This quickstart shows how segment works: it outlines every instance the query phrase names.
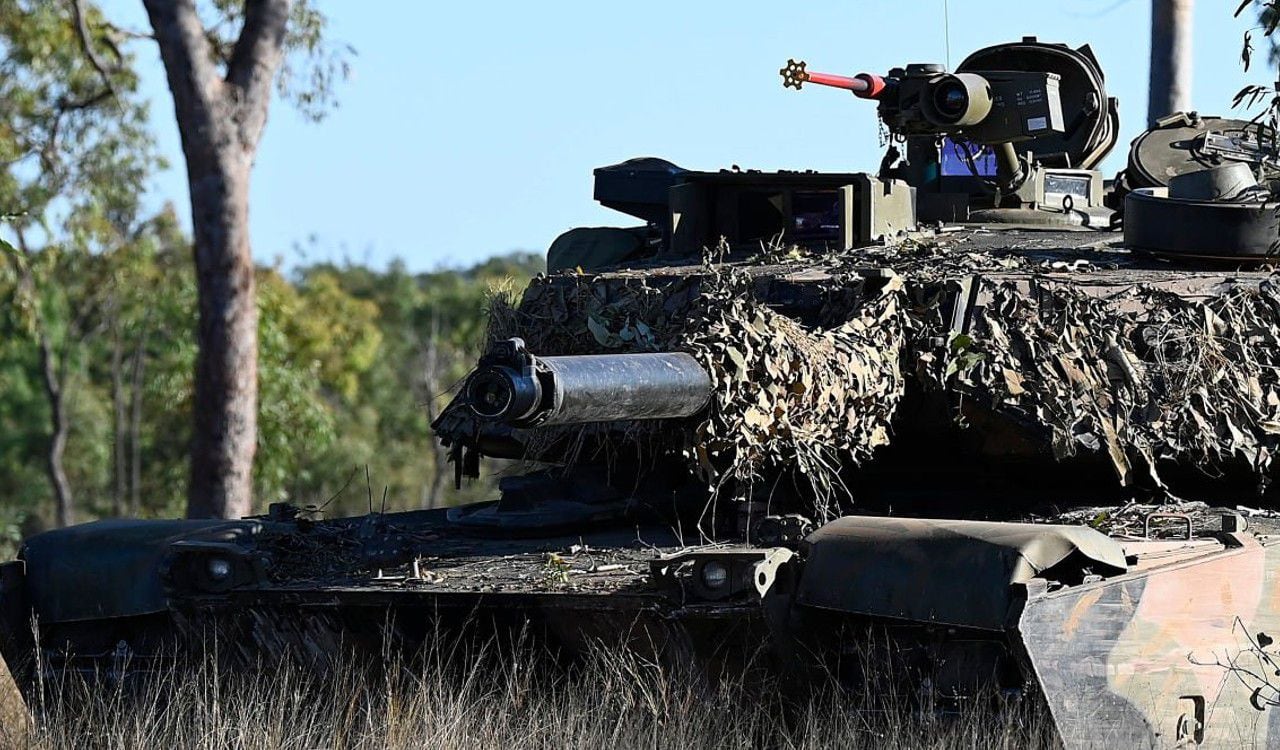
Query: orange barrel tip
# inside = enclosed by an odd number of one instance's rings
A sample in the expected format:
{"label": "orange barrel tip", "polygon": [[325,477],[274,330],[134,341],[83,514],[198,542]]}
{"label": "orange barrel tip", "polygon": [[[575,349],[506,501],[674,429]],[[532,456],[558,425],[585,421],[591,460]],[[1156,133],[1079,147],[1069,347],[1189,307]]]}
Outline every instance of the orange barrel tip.
{"label": "orange barrel tip", "polygon": [[780,71],[784,87],[790,87],[798,90],[807,82],[848,90],[861,98],[878,99],[886,85],[883,78],[872,74],[862,73],[852,77],[807,71],[805,62],[789,59],[786,65]]}

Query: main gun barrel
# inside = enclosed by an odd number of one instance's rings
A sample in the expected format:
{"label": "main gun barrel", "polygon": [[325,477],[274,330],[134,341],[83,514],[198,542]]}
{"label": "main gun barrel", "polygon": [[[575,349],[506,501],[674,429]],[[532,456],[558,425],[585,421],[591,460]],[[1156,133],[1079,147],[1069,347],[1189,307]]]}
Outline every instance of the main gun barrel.
{"label": "main gun barrel", "polygon": [[521,339],[511,339],[495,345],[465,383],[464,394],[467,404],[479,419],[522,427],[578,424],[600,422],[681,418],[696,414],[709,404],[711,389],[710,376],[691,355],[676,352],[537,357],[527,352]]}

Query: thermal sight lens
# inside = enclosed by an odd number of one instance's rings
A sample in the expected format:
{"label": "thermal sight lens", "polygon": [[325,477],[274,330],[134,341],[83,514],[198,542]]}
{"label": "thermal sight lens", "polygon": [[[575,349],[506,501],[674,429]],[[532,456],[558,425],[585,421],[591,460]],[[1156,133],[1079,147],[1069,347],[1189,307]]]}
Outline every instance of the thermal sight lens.
{"label": "thermal sight lens", "polygon": [[968,106],[968,95],[962,83],[958,81],[950,80],[939,85],[934,96],[935,109],[942,116],[952,120],[958,120],[963,116]]}

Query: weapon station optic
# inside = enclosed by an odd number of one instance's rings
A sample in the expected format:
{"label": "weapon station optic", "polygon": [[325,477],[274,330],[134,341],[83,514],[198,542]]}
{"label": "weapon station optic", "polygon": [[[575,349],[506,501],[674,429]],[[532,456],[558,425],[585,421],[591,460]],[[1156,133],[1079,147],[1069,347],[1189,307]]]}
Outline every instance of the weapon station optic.
{"label": "weapon station optic", "polygon": [[878,114],[891,134],[899,138],[951,136],[981,146],[992,146],[997,162],[995,186],[1000,192],[1011,193],[1021,187],[1030,173],[1030,160],[1019,156],[1014,144],[1048,135],[1065,133],[1058,74],[1044,71],[992,71],[947,73],[941,64],[915,64],[893,69],[885,76],[861,72],[853,77],[808,71],[806,62],[791,60],[780,71],[784,87],[800,89],[805,82],[847,90],[860,98],[879,101]]}

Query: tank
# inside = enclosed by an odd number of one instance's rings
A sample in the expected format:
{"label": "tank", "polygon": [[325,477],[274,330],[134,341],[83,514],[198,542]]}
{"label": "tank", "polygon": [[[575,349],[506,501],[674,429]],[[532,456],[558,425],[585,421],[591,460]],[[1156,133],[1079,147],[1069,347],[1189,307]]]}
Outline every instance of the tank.
{"label": "tank", "polygon": [[328,519],[311,509],[275,504],[265,516],[229,521],[98,521],[29,538],[18,560],[0,565],[0,650],[27,698],[61,672],[123,679],[184,660],[218,638],[225,669],[296,658],[321,671],[349,647],[366,649],[373,659],[472,631],[528,631],[569,660],[600,641],[723,672],[762,652],[770,669],[801,685],[834,677],[858,690],[873,652],[921,705],[946,707],[996,694],[1044,705],[1064,747],[1231,746],[1280,742],[1273,634],[1280,630],[1280,558],[1271,479],[1280,430],[1280,291],[1259,247],[1276,223],[1270,206],[1276,139],[1254,125],[1185,113],[1140,136],[1121,179],[1106,181],[1096,168],[1115,144],[1119,111],[1092,50],[1026,39],[973,52],[953,73],[930,63],[853,76],[816,73],[794,60],[780,71],[787,87],[832,86],[875,104],[889,144],[876,172],[689,171],[656,157],[596,169],[594,198],[639,222],[634,227],[570,229],[548,249],[548,270],[514,298],[493,300],[486,352],[433,426],[463,483],[505,462],[497,500],[462,507]]}

